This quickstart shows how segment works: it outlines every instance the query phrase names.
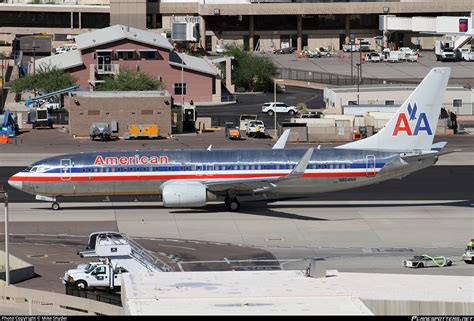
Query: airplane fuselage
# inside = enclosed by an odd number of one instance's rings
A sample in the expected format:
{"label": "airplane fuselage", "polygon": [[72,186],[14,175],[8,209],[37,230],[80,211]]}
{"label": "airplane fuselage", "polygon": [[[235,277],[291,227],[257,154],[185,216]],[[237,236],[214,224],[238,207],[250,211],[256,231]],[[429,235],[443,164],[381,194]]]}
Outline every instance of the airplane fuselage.
{"label": "airplane fuselage", "polygon": [[[182,180],[203,181],[261,179],[287,176],[305,153],[307,149],[285,149],[277,150],[255,149],[253,150],[184,150],[172,151],[168,150],[125,152],[121,151],[73,154],[48,158],[34,164],[10,178],[9,182],[12,186],[32,194],[53,197],[61,196],[118,195],[160,195],[162,183],[172,180]],[[285,181],[267,193],[267,197],[288,196],[307,196],[312,194],[342,190],[371,184],[390,179],[403,177],[417,170],[430,166],[434,163],[433,159],[408,164],[401,159],[399,153],[335,149],[329,148],[314,151],[302,178]],[[255,194],[251,192],[236,191],[236,195]]]}

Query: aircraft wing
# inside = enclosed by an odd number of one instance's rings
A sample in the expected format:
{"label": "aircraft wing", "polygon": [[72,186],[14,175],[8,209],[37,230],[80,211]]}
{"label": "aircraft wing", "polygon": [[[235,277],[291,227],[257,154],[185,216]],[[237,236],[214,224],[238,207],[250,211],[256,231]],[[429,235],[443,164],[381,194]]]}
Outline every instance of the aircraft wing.
{"label": "aircraft wing", "polygon": [[208,190],[215,192],[221,192],[230,190],[243,191],[247,191],[255,193],[267,191],[276,187],[281,182],[302,177],[312,155],[314,149],[310,147],[292,171],[287,175],[261,178],[237,179],[207,180],[202,180],[201,183],[207,186]]}

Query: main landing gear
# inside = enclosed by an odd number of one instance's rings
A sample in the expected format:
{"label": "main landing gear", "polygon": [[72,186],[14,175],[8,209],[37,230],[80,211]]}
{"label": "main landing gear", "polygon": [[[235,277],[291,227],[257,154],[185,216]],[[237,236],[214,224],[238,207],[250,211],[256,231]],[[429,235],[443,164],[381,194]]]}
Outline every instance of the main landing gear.
{"label": "main landing gear", "polygon": [[236,197],[229,197],[229,196],[225,198],[225,204],[228,210],[232,212],[236,212],[239,211],[240,207],[240,203]]}
{"label": "main landing gear", "polygon": [[60,204],[57,202],[53,202],[51,206],[51,209],[55,211],[60,210]]}

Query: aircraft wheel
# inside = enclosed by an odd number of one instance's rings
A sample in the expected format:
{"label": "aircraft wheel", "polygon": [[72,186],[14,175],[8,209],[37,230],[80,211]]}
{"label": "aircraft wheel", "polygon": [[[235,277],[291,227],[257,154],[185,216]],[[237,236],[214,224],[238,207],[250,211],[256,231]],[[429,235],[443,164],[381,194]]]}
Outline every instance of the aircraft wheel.
{"label": "aircraft wheel", "polygon": [[226,199],[225,203],[228,210],[232,212],[236,212],[239,211],[240,207],[240,203],[237,198],[226,198]]}
{"label": "aircraft wheel", "polygon": [[53,202],[51,206],[51,209],[55,211],[59,210],[60,208],[60,204],[57,202]]}

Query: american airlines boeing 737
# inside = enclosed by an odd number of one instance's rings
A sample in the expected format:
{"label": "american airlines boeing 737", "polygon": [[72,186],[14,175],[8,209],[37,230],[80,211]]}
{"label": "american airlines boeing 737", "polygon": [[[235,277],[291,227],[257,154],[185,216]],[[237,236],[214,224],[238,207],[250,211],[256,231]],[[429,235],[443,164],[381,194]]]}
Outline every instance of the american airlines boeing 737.
{"label": "american airlines boeing 737", "polygon": [[57,210],[61,207],[55,198],[59,196],[161,195],[165,207],[179,208],[204,207],[208,201],[223,199],[229,211],[238,211],[240,207],[239,196],[253,196],[258,199],[309,196],[316,193],[339,191],[403,177],[434,164],[446,143],[432,144],[451,68],[433,68],[383,128],[373,136],[332,148],[284,149],[289,132],[285,132],[272,149],[236,150],[199,150],[107,152],[82,153],[51,157],[35,163],[9,179],[9,184],[15,188],[36,195],[37,199],[52,202],[52,209]]}

